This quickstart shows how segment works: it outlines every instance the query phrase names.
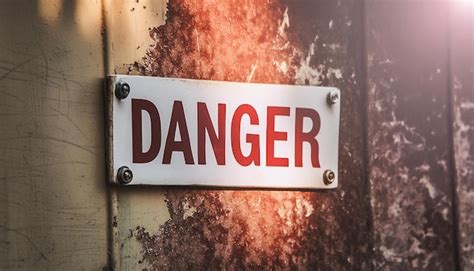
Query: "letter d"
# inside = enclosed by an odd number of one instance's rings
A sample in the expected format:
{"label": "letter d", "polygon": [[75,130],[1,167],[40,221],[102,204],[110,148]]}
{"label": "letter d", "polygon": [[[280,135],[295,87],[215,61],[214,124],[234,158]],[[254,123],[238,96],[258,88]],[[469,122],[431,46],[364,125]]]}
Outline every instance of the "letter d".
{"label": "letter d", "polygon": [[[132,123],[132,135],[133,163],[147,163],[155,159],[159,152],[161,144],[161,122],[158,110],[153,103],[147,100],[139,99],[131,99]],[[145,152],[143,151],[142,124],[142,111],[145,111],[149,114],[151,122],[151,142],[149,150]]]}

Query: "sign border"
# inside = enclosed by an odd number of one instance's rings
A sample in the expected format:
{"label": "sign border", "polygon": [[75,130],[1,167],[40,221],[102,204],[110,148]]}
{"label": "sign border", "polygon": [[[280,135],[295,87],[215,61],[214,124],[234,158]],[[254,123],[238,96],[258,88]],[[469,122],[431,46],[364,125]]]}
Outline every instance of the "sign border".
{"label": "sign border", "polygon": [[[338,187],[339,179],[338,164],[335,169],[335,180],[323,187],[308,187],[304,186],[300,187],[292,186],[278,186],[236,185],[232,186],[215,184],[211,185],[205,184],[137,184],[133,183],[127,184],[123,184],[118,181],[117,175],[114,169],[114,123],[113,118],[114,114],[114,102],[116,98],[115,93],[116,84],[121,78],[132,77],[139,77],[150,78],[145,76],[131,75],[108,75],[105,79],[105,95],[104,99],[105,103],[105,145],[106,149],[105,153],[106,165],[106,173],[107,183],[114,185],[127,186],[146,186],[169,187],[189,187],[217,189],[227,188],[232,189],[251,189],[274,190],[323,190],[334,189]],[[154,78],[160,78],[173,80],[194,81],[203,81],[227,83],[246,84],[271,85],[271,84],[237,82],[206,80],[180,78],[160,77],[151,77]],[[337,148],[335,151],[339,152],[340,117],[340,106],[341,102],[340,99],[341,93],[339,89],[334,87],[323,87],[326,88],[331,88],[337,91],[339,100],[337,105],[339,110],[338,115],[339,120],[338,129]],[[301,86],[301,85],[286,85],[289,86]],[[281,86],[283,84],[276,84]]]}

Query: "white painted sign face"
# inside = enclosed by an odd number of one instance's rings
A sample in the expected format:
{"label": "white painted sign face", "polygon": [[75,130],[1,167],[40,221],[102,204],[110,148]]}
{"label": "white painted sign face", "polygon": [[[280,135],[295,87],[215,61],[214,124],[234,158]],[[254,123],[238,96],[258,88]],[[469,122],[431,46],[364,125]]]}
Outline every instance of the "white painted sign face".
{"label": "white painted sign face", "polygon": [[133,76],[110,76],[107,96],[108,102],[109,177],[111,182],[129,185],[190,185],[232,187],[311,188],[336,188],[338,181],[338,141],[340,112],[339,89],[327,87],[277,85],[273,84],[254,84]]}

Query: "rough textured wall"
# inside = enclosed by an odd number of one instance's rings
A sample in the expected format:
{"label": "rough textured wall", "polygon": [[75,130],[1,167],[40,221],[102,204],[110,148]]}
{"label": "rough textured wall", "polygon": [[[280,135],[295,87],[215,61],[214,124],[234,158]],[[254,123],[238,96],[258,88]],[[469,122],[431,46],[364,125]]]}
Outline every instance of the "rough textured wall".
{"label": "rough textured wall", "polygon": [[[472,85],[472,7],[461,1],[451,4],[423,1],[365,1],[365,10],[360,1],[261,0],[250,1],[170,0],[167,7],[167,20],[163,23],[164,1],[137,0],[123,1],[104,0],[106,19],[117,15],[114,26],[106,24],[109,72],[125,72],[123,61],[133,60],[128,72],[146,75],[218,80],[338,86],[343,91],[340,145],[340,188],[330,191],[311,191],[168,189],[153,187],[130,187],[119,189],[119,212],[110,227],[120,227],[122,270],[149,269],[277,269],[364,270],[372,268],[386,270],[456,270],[458,251],[462,270],[472,270],[474,263],[473,217],[474,161],[474,101]],[[0,134],[0,269],[99,269],[106,264],[106,210],[103,162],[102,45],[99,31],[100,1],[39,0],[35,1],[3,0],[0,4],[0,120],[2,127]],[[368,120],[369,187],[366,179],[365,144],[366,116]],[[142,39],[149,32],[150,51]],[[362,23],[363,15],[368,19],[365,28]]]}
{"label": "rough textured wall", "polygon": [[[197,1],[169,0],[166,24],[151,29],[150,34],[156,43],[150,51],[130,67],[143,75],[251,82],[323,85],[338,86],[342,91],[342,111],[340,145],[340,187],[331,191],[215,190],[168,189],[165,193],[170,218],[161,226],[155,225],[150,228],[139,226],[130,230],[130,237],[136,238],[141,245],[141,260],[148,269],[209,269],[229,268],[234,269],[255,268],[346,269],[353,268],[362,269],[370,267],[371,244],[369,206],[369,194],[365,175],[363,118],[364,102],[362,66],[361,8],[352,1]],[[160,188],[149,188],[160,196]]]}
{"label": "rough textured wall", "polygon": [[453,207],[452,154],[450,139],[450,119],[448,109],[448,37],[447,26],[448,4],[440,2],[428,3],[424,1],[369,1],[366,6],[369,97],[369,143],[370,179],[372,190],[372,204],[374,220],[375,250],[375,268],[386,270],[454,270],[456,266],[455,226],[453,222]]}
{"label": "rough textured wall", "polygon": [[453,125],[454,129],[453,138],[456,169],[457,193],[459,228],[459,247],[461,259],[461,267],[465,270],[474,270],[474,83],[473,79],[474,75],[474,34],[473,30],[474,22],[474,17],[473,13],[474,7],[474,3],[457,2],[450,7],[450,43],[451,77],[450,87],[453,93],[452,107],[453,115]]}

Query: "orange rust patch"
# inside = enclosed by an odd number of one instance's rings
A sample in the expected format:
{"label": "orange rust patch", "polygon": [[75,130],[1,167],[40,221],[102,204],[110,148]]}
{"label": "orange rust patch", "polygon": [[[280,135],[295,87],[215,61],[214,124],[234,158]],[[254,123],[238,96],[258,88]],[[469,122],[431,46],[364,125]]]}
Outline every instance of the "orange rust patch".
{"label": "orange rust patch", "polygon": [[[296,49],[290,45],[284,34],[285,27],[284,16],[285,7],[275,1],[228,1],[196,0],[194,1],[170,1],[168,6],[167,21],[165,25],[151,30],[150,35],[156,42],[156,46],[148,52],[142,63],[135,63],[135,67],[144,75],[200,79],[278,83],[291,83],[295,73],[295,66],[290,64],[295,61]],[[277,63],[285,62],[289,67],[288,71],[283,72],[278,69]]]}
{"label": "orange rust patch", "polygon": [[[346,166],[340,177],[349,181],[333,191],[299,191],[193,190],[171,189],[165,194],[171,219],[161,226],[158,233],[152,235],[143,227],[135,228],[135,237],[141,243],[143,260],[151,269],[202,270],[210,269],[313,268],[343,270],[355,266],[365,270],[369,265],[370,244],[367,219],[368,201],[362,164],[360,115],[361,109],[344,100],[342,127],[351,132],[341,144],[343,150],[339,157]],[[148,51],[145,57],[131,66],[142,75],[200,79],[295,84],[319,84],[337,86],[346,91],[347,101],[361,98],[355,83],[356,75],[345,76],[354,72],[354,57],[347,52],[353,6],[349,1],[343,7],[335,1],[320,3],[306,0],[293,1],[259,0],[255,1],[169,0],[166,24],[149,31],[156,45]],[[330,30],[327,25],[332,21]]]}

